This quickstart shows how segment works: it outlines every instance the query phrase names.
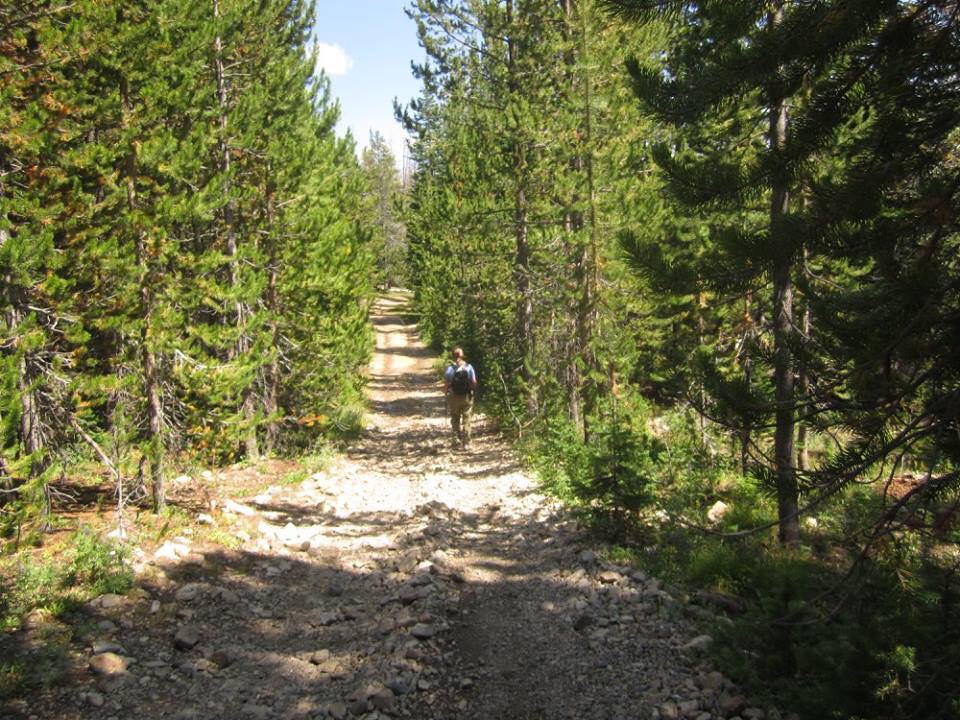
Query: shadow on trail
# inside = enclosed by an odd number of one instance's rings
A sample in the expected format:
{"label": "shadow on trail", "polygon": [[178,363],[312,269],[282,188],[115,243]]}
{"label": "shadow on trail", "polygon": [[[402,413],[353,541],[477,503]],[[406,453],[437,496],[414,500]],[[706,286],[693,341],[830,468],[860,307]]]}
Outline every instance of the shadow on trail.
{"label": "shadow on trail", "polygon": [[[432,502],[407,517],[361,513],[341,518],[324,518],[324,523],[399,529],[401,539],[362,562],[340,555],[335,545],[287,554],[278,547],[266,552],[214,549],[206,551],[203,566],[177,564],[142,580],[140,595],[127,596],[117,608],[88,607],[68,618],[79,659],[72,680],[81,687],[5,706],[5,717],[74,719],[101,715],[84,701],[84,686],[105,695],[112,714],[124,717],[230,717],[257,716],[300,719],[323,717],[332,702],[347,702],[365,687],[397,681],[413,691],[392,700],[412,717],[518,719],[569,717],[567,708],[553,703],[550,651],[560,644],[586,647],[586,639],[565,620],[550,622],[550,634],[542,632],[548,616],[566,613],[584,589],[557,574],[565,547],[574,541],[573,534],[551,530],[538,519],[501,517],[494,512],[464,514]],[[97,678],[84,666],[90,645],[105,638],[118,643],[135,661],[128,674],[109,679]],[[32,660],[31,632],[5,637],[3,657]],[[457,662],[476,671],[476,682],[461,688],[458,672],[434,672],[451,660],[450,649],[457,649]],[[473,557],[473,566],[497,574],[480,580],[462,576],[456,568],[461,557]],[[186,626],[195,630],[200,640],[192,648],[176,649],[172,636]],[[438,630],[432,639],[417,639],[410,633],[419,621]],[[521,607],[534,619],[519,630],[511,620]],[[591,671],[590,683],[602,676],[585,653],[582,672]],[[428,589],[414,600],[402,599],[401,590],[412,587]],[[512,542],[523,549],[522,556],[501,551]],[[183,587],[196,587],[196,598],[183,600]],[[546,608],[534,607],[545,596],[554,599]],[[508,698],[501,697],[505,683],[512,688]],[[160,612],[151,613],[152,602],[160,601]]]}

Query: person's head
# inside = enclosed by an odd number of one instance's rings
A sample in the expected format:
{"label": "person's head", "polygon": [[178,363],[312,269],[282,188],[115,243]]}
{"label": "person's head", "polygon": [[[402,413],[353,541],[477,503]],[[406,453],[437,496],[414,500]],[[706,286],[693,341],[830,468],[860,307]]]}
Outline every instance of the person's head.
{"label": "person's head", "polygon": [[455,347],[452,351],[452,355],[454,360],[460,360],[464,358],[464,353],[461,347]]}

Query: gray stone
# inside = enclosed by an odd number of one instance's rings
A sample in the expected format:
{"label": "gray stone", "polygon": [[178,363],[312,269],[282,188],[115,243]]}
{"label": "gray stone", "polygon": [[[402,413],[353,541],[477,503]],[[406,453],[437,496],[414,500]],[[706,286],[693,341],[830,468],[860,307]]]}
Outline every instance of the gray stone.
{"label": "gray stone", "polygon": [[343,720],[346,718],[348,710],[345,704],[341,702],[333,702],[328,709],[328,715],[335,720]]}
{"label": "gray stone", "polygon": [[395,678],[387,682],[387,688],[391,690],[395,695],[400,696],[409,694],[412,690],[411,686],[401,678]]}
{"label": "gray stone", "polygon": [[723,694],[719,701],[719,708],[726,717],[737,715],[746,705],[746,699],[741,695],[737,695]]}
{"label": "gray stone", "polygon": [[600,573],[598,577],[599,581],[604,584],[612,584],[617,582],[621,580],[622,576],[618,573],[614,571],[608,570]]}
{"label": "gray stone", "polygon": [[382,712],[391,713],[395,710],[396,702],[393,692],[385,688],[383,688],[370,695],[369,700],[373,707]]}
{"label": "gray stone", "polygon": [[427,656],[419,648],[412,646],[407,648],[404,654],[404,658],[419,661],[423,660]]}
{"label": "gray stone", "polygon": [[236,649],[231,647],[217,649],[210,655],[210,660],[220,668],[225,668],[235,663],[238,657],[238,653]]}
{"label": "gray stone", "polygon": [[110,640],[98,640],[93,643],[92,648],[92,654],[97,655],[110,652],[111,653],[124,653],[125,649],[120,644]]}
{"label": "gray stone", "polygon": [[115,594],[104,594],[93,601],[98,606],[103,609],[112,609],[121,606],[125,600],[122,596]]}
{"label": "gray stone", "polygon": [[318,616],[317,623],[323,626],[329,626],[335,624],[342,619],[341,613],[334,611],[327,611],[322,613]]}
{"label": "gray stone", "polygon": [[766,714],[764,710],[756,707],[745,708],[740,714],[746,720],[765,720]]}
{"label": "gray stone", "polygon": [[424,623],[419,623],[410,630],[412,636],[420,640],[425,640],[435,636],[435,631],[433,627]]}
{"label": "gray stone", "polygon": [[399,598],[402,604],[406,605],[410,605],[420,598],[419,592],[416,588],[409,586],[402,586],[399,592]]}
{"label": "gray stone", "polygon": [[197,598],[200,592],[200,589],[198,585],[194,583],[190,583],[179,588],[175,594],[175,599],[180,602],[190,602]]}
{"label": "gray stone", "polygon": [[423,572],[415,575],[409,581],[411,586],[416,587],[422,587],[430,584],[433,582],[430,576],[427,572]]}
{"label": "gray stone", "polygon": [[594,623],[594,619],[591,615],[587,614],[583,614],[578,617],[574,623],[574,629],[579,632],[584,630],[590,626]]}
{"label": "gray stone", "polygon": [[179,650],[185,651],[194,647],[200,641],[200,635],[197,629],[191,626],[181,626],[176,633],[174,637],[174,646]]}
{"label": "gray stone", "polygon": [[714,671],[708,673],[702,677],[700,683],[703,690],[710,692],[715,692],[721,689],[725,682],[725,678],[722,673]]}
{"label": "gray stone", "polygon": [[216,596],[223,602],[231,604],[235,604],[239,602],[239,598],[238,594],[224,587],[219,587],[216,592]]}

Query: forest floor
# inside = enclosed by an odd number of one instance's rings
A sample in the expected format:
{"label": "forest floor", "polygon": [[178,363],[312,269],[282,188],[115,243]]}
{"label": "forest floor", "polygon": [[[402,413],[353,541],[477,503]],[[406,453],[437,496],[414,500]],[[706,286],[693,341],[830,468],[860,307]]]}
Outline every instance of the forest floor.
{"label": "forest floor", "polygon": [[[396,294],[380,299],[374,319],[377,341],[369,378],[370,413],[364,435],[325,470],[291,481],[290,466],[277,461],[206,475],[208,480],[181,478],[177,491],[205,496],[209,510],[175,535],[137,546],[135,590],[125,595],[102,595],[72,618],[70,669],[56,686],[4,708],[13,718],[81,718],[458,718],[482,720],[764,717],[720,673],[712,672],[701,652],[710,639],[694,631],[688,605],[644,573],[607,563],[564,510],[542,495],[489,421],[477,416],[471,450],[454,450],[433,358],[404,317],[404,297]],[[26,650],[57,633],[55,622],[34,618],[17,637]]]}

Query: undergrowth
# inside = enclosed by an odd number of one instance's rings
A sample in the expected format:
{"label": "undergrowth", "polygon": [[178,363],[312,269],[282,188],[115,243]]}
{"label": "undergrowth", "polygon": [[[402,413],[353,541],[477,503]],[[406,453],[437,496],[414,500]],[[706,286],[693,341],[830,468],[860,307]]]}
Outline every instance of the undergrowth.
{"label": "undergrowth", "polygon": [[67,544],[71,549],[62,558],[19,556],[8,560],[2,569],[2,576],[5,587],[0,605],[0,625],[5,631],[22,627],[23,619],[32,612],[39,611],[53,617],[59,617],[80,603],[106,593],[124,594],[132,587],[134,576],[128,564],[128,552],[124,546],[100,537],[90,527],[82,526],[73,535]]}
{"label": "undergrowth", "polygon": [[[566,421],[550,419],[523,446],[546,491],[563,500],[611,544],[607,556],[637,565],[693,596],[702,589],[741,601],[746,610],[708,629],[715,637],[713,657],[717,667],[746,687],[757,700],[796,713],[806,720],[928,719],[957,720],[960,716],[960,560],[957,533],[937,536],[916,532],[894,533],[862,554],[862,533],[876,516],[881,500],[873,487],[856,486],[804,520],[802,547],[786,550],[776,543],[776,515],[776,498],[759,478],[742,475],[714,450],[720,441],[703,435],[691,415],[678,412],[659,414],[642,399],[625,399],[616,407],[602,407],[591,421],[588,442]],[[720,516],[710,520],[707,511],[722,501]]]}

